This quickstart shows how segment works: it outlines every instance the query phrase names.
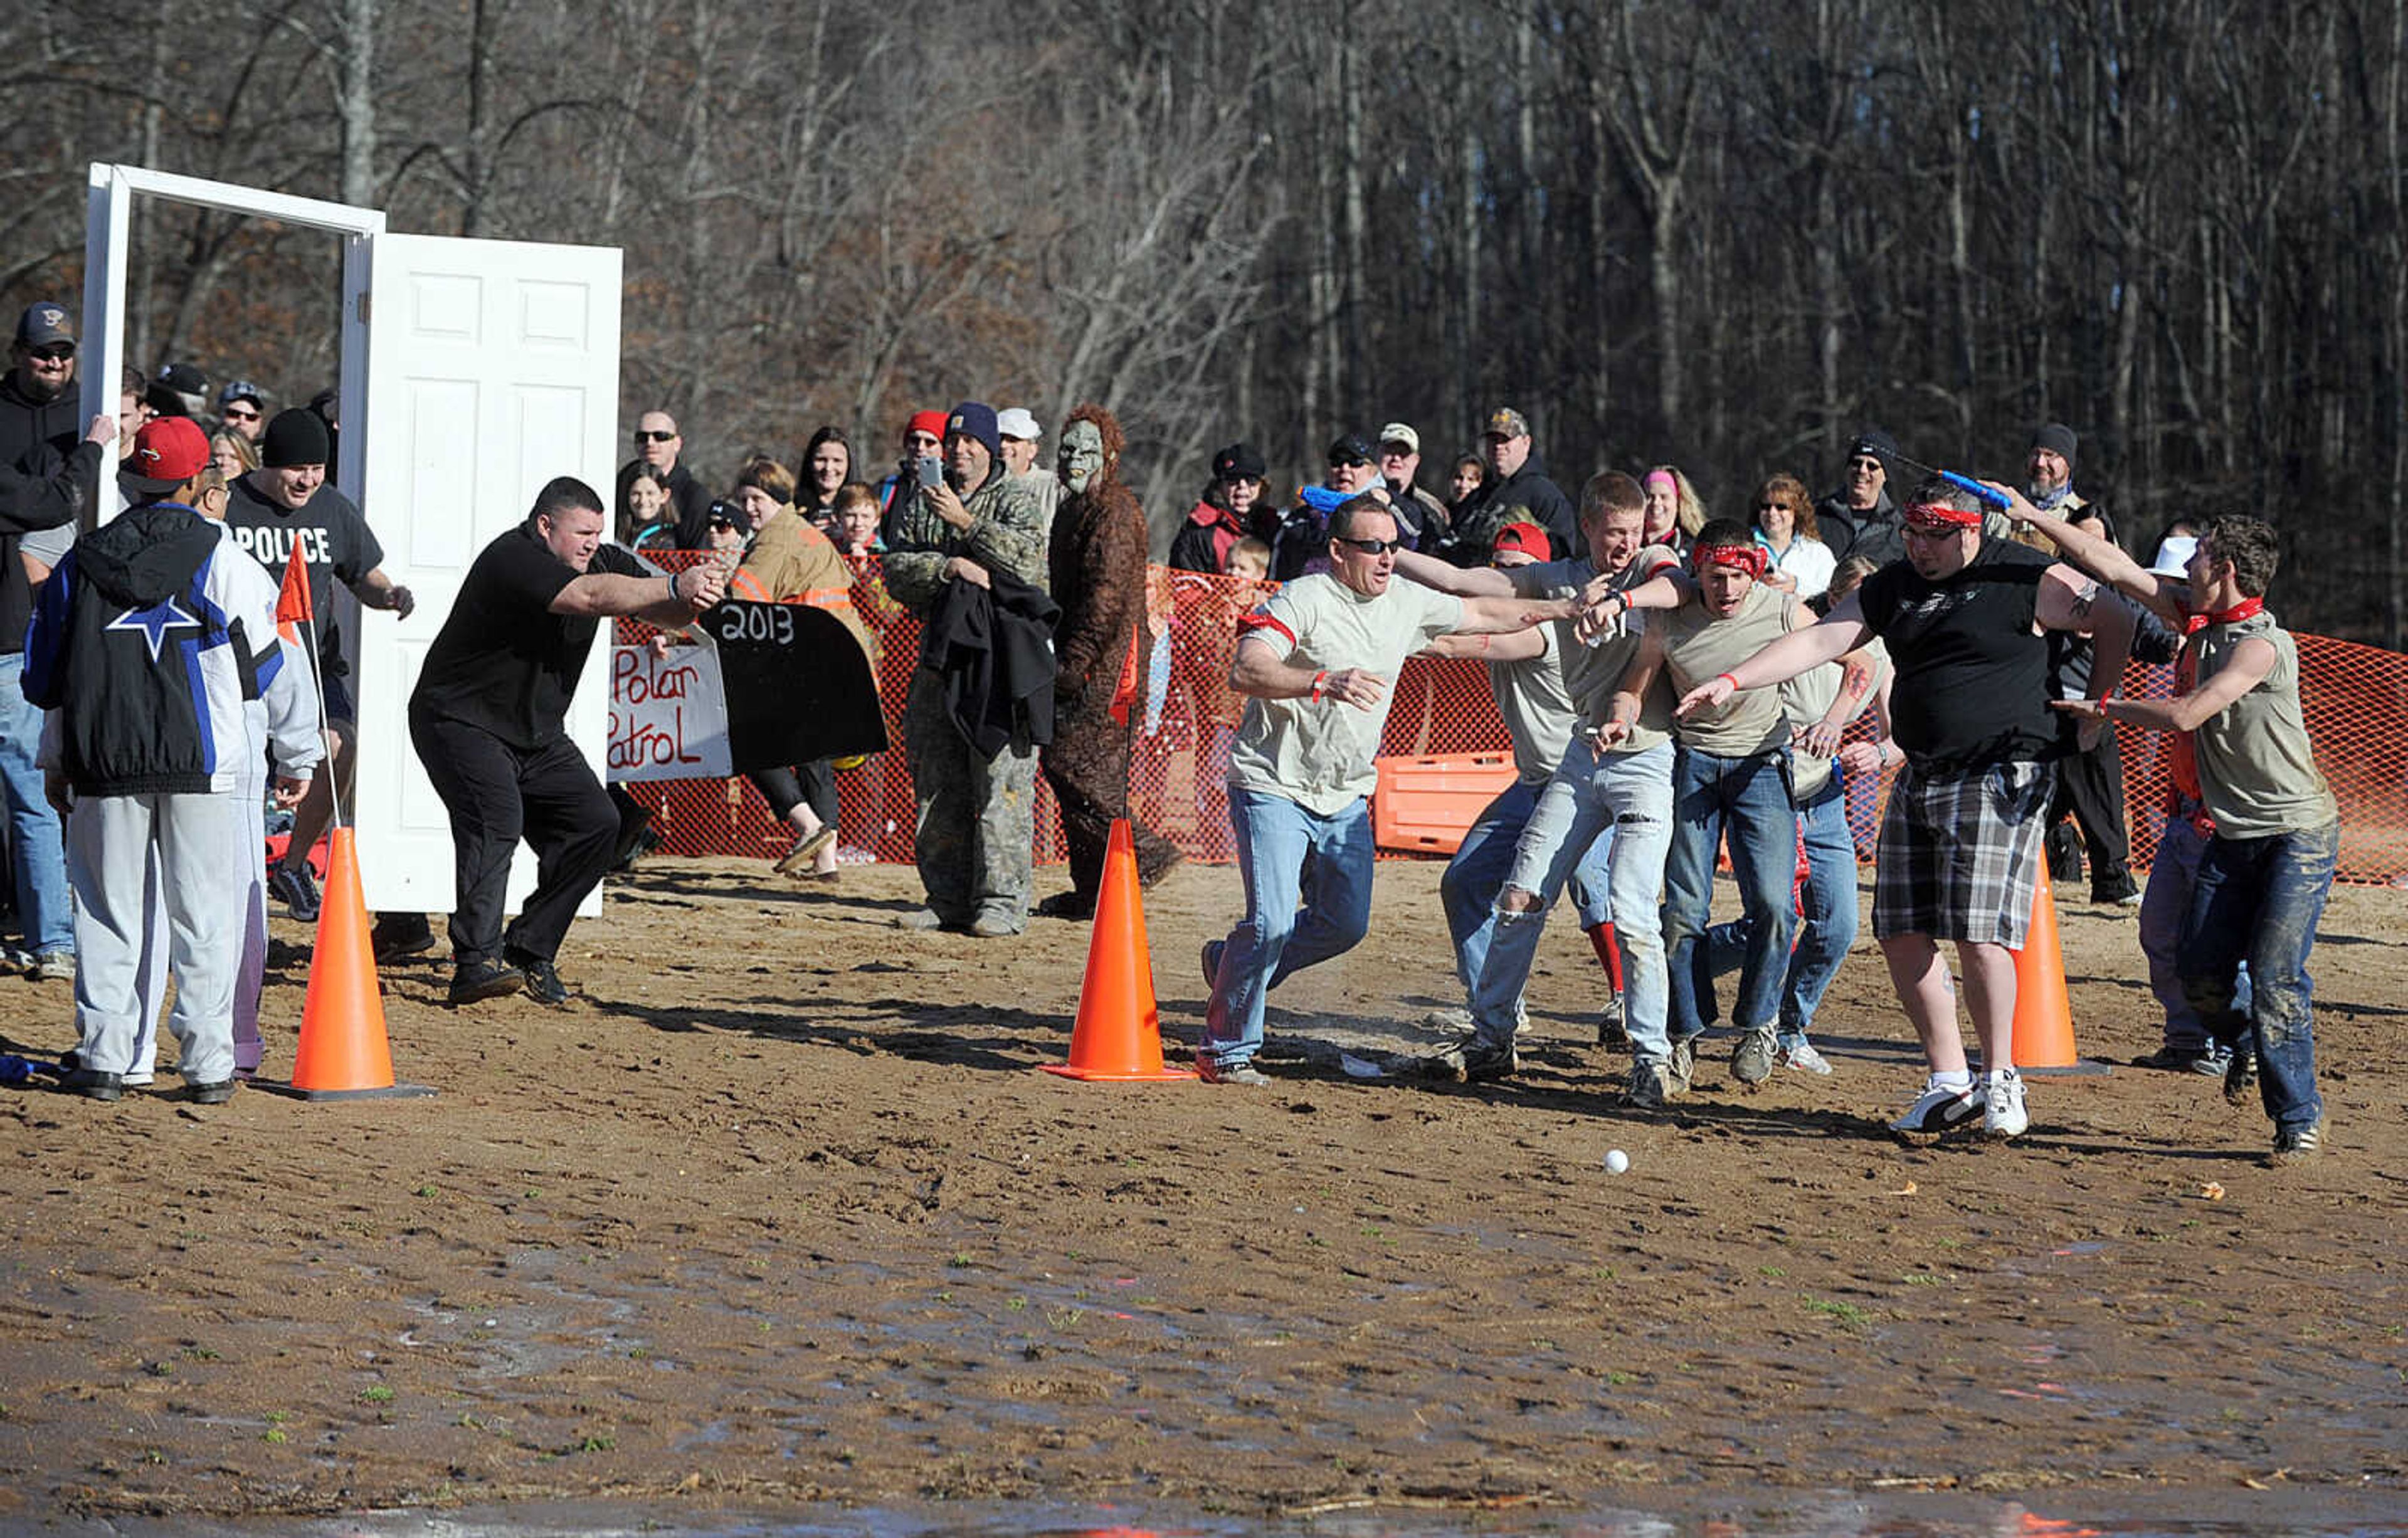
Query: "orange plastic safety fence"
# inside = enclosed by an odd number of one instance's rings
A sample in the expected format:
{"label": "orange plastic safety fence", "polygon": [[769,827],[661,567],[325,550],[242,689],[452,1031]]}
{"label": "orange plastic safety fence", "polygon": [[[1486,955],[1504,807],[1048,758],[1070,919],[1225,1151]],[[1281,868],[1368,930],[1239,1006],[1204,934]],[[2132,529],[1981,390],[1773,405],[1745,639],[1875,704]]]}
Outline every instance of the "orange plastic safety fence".
{"label": "orange plastic safety fence", "polygon": [[[1233,861],[1225,776],[1243,702],[1226,684],[1239,617],[1270,590],[1270,585],[1152,567],[1148,611],[1154,631],[1141,720],[1132,758],[1130,801],[1136,815],[1197,861]],[[2408,657],[2321,637],[2299,635],[2301,697],[2318,760],[2344,809],[2340,880],[2382,885],[2408,877]],[[914,804],[899,717],[918,649],[919,621],[885,593],[875,557],[856,563],[853,600],[877,644],[875,666],[893,748],[838,775],[841,859],[910,862]],[[1511,750],[1480,662],[1410,659],[1399,675],[1381,751],[1391,756]],[[793,841],[748,779],[731,780],[631,782],[624,789],[654,812],[668,853],[775,857]],[[2134,869],[2144,869],[2153,856],[2171,792],[2170,764],[2161,734],[2124,726],[2118,729]],[[1848,786],[1848,819],[1863,858],[1870,857],[1887,789],[1888,776]],[[1036,801],[1037,858],[1049,862],[1062,859],[1058,817],[1040,776]],[[2163,698],[2172,691],[2172,667],[2133,664],[2121,690],[2128,698]],[[652,634],[641,621],[618,620],[619,644],[637,644]],[[683,552],[652,554],[666,568],[706,558]],[[1870,718],[1850,728],[1853,737],[1870,733]]]}

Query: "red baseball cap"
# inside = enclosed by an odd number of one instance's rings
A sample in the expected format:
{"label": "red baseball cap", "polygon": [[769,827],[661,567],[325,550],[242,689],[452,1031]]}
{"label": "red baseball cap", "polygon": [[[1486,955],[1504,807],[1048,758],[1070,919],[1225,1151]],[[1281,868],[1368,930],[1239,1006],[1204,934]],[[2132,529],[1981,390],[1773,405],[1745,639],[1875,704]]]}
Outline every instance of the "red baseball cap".
{"label": "red baseball cap", "polygon": [[125,483],[150,494],[174,491],[210,464],[212,457],[208,436],[191,418],[178,416],[154,419],[138,432],[122,477]]}
{"label": "red baseball cap", "polygon": [[1541,563],[1552,561],[1552,545],[1546,531],[1539,525],[1528,522],[1513,522],[1500,530],[1494,540],[1493,550],[1518,550],[1526,552]]}

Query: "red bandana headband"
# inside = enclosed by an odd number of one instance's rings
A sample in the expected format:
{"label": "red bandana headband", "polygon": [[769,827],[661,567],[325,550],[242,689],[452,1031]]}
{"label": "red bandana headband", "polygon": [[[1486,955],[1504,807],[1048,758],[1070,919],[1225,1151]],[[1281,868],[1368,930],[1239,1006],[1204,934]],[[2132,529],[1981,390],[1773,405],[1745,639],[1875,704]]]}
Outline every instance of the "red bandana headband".
{"label": "red bandana headband", "polygon": [[1977,510],[1967,511],[1944,505],[1932,503],[1910,504],[1903,511],[1904,522],[1927,530],[1943,528],[1977,528],[1983,523],[1983,514]]}
{"label": "red bandana headband", "polygon": [[1713,565],[1726,565],[1747,571],[1753,579],[1762,579],[1768,567],[1768,553],[1760,547],[1750,545],[1697,545],[1691,551],[1692,574],[1701,577]]}

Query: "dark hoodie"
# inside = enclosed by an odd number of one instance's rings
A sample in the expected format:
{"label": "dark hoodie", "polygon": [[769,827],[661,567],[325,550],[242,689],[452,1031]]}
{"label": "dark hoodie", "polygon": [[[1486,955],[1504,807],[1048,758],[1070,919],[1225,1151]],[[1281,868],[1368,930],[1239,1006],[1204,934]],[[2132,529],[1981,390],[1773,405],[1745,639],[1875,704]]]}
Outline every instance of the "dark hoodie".
{"label": "dark hoodie", "polygon": [[[23,693],[37,707],[62,710],[58,762],[79,795],[208,793],[227,723],[214,719],[201,656],[233,638],[244,698],[259,692],[238,620],[229,623],[222,595],[212,594],[208,565],[222,545],[221,529],[186,506],[163,504],[136,508],[79,539],[44,586],[27,639]],[[237,710],[231,747],[239,750],[242,728]]]}
{"label": "dark hoodie", "polygon": [[1573,506],[1563,491],[1547,476],[1541,455],[1534,448],[1513,476],[1488,481],[1468,500],[1455,523],[1456,544],[1450,557],[1465,566],[1486,564],[1497,534],[1511,523],[1527,520],[1545,529],[1558,556],[1576,556],[1584,552],[1584,542],[1579,538]]}

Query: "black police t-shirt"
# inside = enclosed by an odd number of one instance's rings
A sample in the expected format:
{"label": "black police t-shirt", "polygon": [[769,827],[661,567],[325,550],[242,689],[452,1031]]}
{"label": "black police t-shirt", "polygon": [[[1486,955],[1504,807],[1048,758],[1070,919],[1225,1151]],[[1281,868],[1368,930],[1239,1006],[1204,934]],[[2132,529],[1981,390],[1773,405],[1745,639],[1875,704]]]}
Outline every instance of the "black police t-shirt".
{"label": "black police t-shirt", "polygon": [[340,630],[333,621],[330,605],[333,578],[354,588],[383,562],[383,549],[352,502],[330,484],[322,484],[300,509],[290,509],[261,494],[244,476],[231,484],[225,522],[237,543],[280,584],[294,546],[300,545],[308,574],[314,622],[319,634],[321,665],[325,677],[340,677],[349,672],[342,657]]}
{"label": "black police t-shirt", "polygon": [[615,545],[601,545],[584,575],[552,553],[537,535],[530,521],[495,537],[474,560],[439,634],[429,648],[409,704],[412,712],[476,726],[522,749],[533,749],[563,735],[564,719],[600,622],[594,617],[557,615],[549,605],[572,580],[593,572],[643,577],[644,566]]}
{"label": "black police t-shirt", "polygon": [[1863,618],[1887,646],[1897,670],[1891,705],[1894,737],[1919,767],[1951,773],[2008,762],[2048,761],[2062,755],[2061,718],[2049,705],[2049,644],[2033,628],[2040,583],[2052,560],[2034,549],[2010,542],[1985,538],[1973,560],[1952,577],[1933,583],[1900,559],[1865,579],[1857,596]]}

